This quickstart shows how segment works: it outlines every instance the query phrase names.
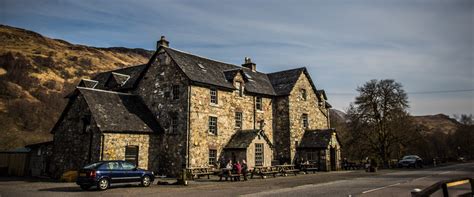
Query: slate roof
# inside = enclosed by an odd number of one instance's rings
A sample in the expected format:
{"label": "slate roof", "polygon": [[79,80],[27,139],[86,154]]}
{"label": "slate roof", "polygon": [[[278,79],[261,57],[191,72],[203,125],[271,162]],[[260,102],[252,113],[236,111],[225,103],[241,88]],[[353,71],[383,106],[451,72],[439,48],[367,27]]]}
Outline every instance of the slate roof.
{"label": "slate roof", "polygon": [[245,91],[253,93],[268,95],[275,95],[272,85],[267,75],[259,72],[254,72],[247,68],[235,65],[212,60],[166,47],[164,49],[178,65],[190,80],[195,82],[232,89],[236,89],[235,88],[229,78],[233,75],[235,76],[236,72],[227,72],[233,70],[240,70],[243,72],[246,79],[245,84]]}
{"label": "slate roof", "polygon": [[141,77],[142,72],[144,72],[147,65],[145,64],[141,64],[143,65],[139,65],[120,69],[105,72],[99,73],[94,77],[93,76],[93,80],[99,81],[96,87],[94,88],[106,90],[111,88],[106,86],[111,77],[115,80],[121,81],[121,82],[125,81],[123,79],[119,79],[119,77],[123,77],[124,76],[114,75],[111,73],[117,73],[130,76],[130,77],[126,82],[126,83],[119,87],[114,88],[118,90],[134,88],[136,84],[139,80]]}
{"label": "slate roof", "polygon": [[271,148],[273,146],[269,140],[265,135],[263,131],[264,130],[255,129],[251,129],[253,130],[240,130],[235,133],[231,138],[225,147],[227,149],[246,149],[257,136],[259,135],[265,139]]}
{"label": "slate roof", "polygon": [[162,131],[161,127],[154,117],[152,113],[143,102],[139,96],[135,95],[107,91],[87,88],[78,87],[77,89],[84,97],[93,117],[101,131],[106,132],[142,132],[149,133]]}
{"label": "slate roof", "polygon": [[306,68],[305,67],[301,67],[301,68],[292,69],[288,70],[271,73],[267,74],[277,96],[280,96],[289,95],[291,91],[296,83],[298,79],[301,74],[302,73],[306,74],[307,77],[315,93],[319,95],[319,93],[316,88]]}
{"label": "slate roof", "polygon": [[326,149],[328,146],[331,139],[333,133],[335,133],[335,129],[327,129],[323,130],[306,130],[302,138],[302,140],[298,148],[321,148]]}

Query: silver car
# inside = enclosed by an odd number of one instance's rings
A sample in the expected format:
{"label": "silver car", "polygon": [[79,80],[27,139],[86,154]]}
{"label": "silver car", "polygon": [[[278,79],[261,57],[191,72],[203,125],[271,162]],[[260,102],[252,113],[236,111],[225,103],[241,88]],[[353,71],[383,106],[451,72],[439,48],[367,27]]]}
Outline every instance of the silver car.
{"label": "silver car", "polygon": [[415,155],[406,155],[408,156],[404,156],[401,160],[398,161],[398,167],[412,167],[416,168],[418,167],[422,168],[423,166],[423,161],[419,156]]}

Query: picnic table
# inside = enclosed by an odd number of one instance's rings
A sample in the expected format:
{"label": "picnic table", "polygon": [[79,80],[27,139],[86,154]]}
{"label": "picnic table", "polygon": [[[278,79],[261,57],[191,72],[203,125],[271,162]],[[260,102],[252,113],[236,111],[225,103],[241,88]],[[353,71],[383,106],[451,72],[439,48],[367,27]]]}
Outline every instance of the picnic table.
{"label": "picnic table", "polygon": [[280,172],[278,168],[275,166],[256,166],[251,172],[251,177],[249,178],[253,178],[255,176],[259,176],[263,179],[265,179],[267,175],[273,175],[273,177],[276,177],[276,173],[277,174]]}
{"label": "picnic table", "polygon": [[293,173],[296,176],[299,172],[300,170],[295,168],[295,165],[277,165],[274,167],[277,167],[279,173],[280,172],[283,176],[287,176],[289,173]]}
{"label": "picnic table", "polygon": [[311,171],[314,173],[317,171],[319,171],[318,165],[314,163],[303,163],[301,164],[300,165],[300,170],[307,174],[310,170]]}
{"label": "picnic table", "polygon": [[207,176],[208,179],[210,179],[210,175],[212,175],[216,172],[215,171],[213,168],[209,167],[194,167],[190,168],[187,168],[186,171],[187,176],[190,177],[193,181],[195,178],[199,178],[202,176]]}
{"label": "picnic table", "polygon": [[242,177],[243,177],[245,181],[245,175],[242,172],[241,174],[233,173],[232,168],[223,168],[218,171],[219,181],[221,181],[223,177],[224,177],[226,181],[230,178],[230,181],[234,181],[237,177],[239,181],[241,176]]}

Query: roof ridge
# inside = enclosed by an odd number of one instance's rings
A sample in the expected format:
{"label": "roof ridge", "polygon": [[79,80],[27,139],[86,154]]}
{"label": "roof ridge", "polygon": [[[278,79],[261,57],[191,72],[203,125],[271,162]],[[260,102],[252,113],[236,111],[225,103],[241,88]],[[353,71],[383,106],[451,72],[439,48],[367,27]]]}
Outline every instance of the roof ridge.
{"label": "roof ridge", "polygon": [[204,59],[220,63],[222,63],[235,66],[239,67],[243,67],[241,66],[240,66],[230,63],[224,62],[219,60],[211,59],[210,58],[198,55],[188,52],[173,48],[169,47],[166,47],[166,49],[170,49],[181,53],[185,53],[185,54],[194,56]]}
{"label": "roof ridge", "polygon": [[269,73],[266,74],[269,75],[285,72],[292,71],[294,70],[306,69],[308,69],[304,66],[302,67],[301,67],[285,70],[280,71]]}
{"label": "roof ridge", "polygon": [[84,87],[75,87],[78,89],[88,90],[92,91],[101,92],[114,94],[123,95],[134,96],[138,96],[138,95],[127,93],[112,91],[105,90],[99,89],[90,88]]}

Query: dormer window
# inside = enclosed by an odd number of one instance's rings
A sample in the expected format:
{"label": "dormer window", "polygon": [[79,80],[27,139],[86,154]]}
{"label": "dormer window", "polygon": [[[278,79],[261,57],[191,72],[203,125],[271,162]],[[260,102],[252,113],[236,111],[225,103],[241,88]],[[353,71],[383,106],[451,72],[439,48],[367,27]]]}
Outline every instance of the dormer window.
{"label": "dormer window", "polygon": [[305,101],[307,100],[307,94],[306,89],[301,89],[300,92],[302,100]]}
{"label": "dormer window", "polygon": [[241,82],[236,82],[236,84],[235,82],[236,86],[239,96],[242,97],[243,95],[243,86]]}

